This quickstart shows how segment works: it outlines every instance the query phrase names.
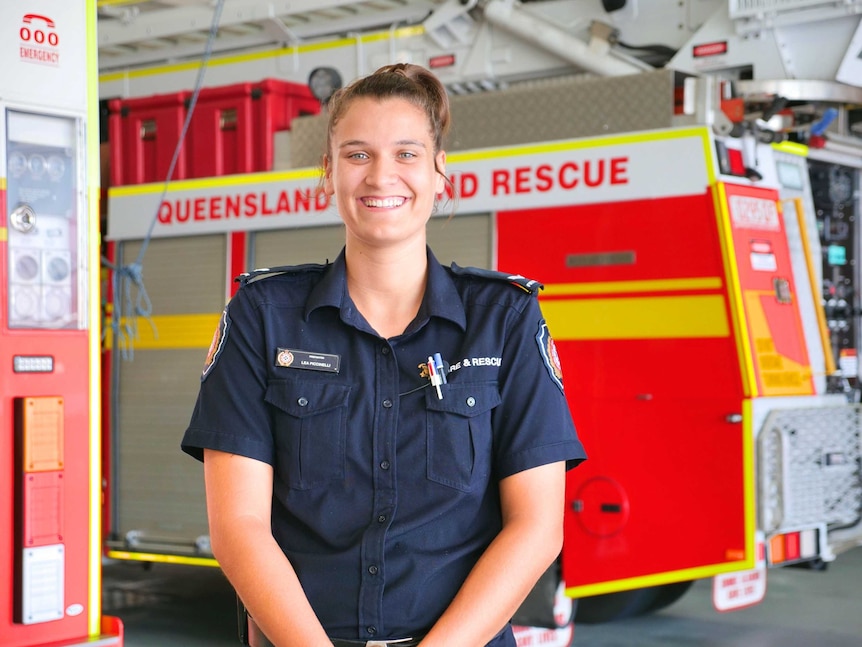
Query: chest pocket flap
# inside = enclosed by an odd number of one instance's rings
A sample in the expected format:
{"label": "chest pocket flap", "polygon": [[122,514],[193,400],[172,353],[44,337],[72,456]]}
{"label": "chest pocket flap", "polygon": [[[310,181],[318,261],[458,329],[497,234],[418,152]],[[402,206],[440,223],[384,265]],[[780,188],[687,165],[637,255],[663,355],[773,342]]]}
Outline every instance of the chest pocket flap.
{"label": "chest pocket flap", "polygon": [[439,399],[434,388],[425,389],[427,416],[427,478],[431,481],[464,492],[483,492],[487,485],[491,472],[493,444],[493,432],[491,422],[491,411],[502,402],[496,383],[455,383],[442,385],[443,398]]}
{"label": "chest pocket flap", "polygon": [[302,418],[323,413],[332,409],[346,406],[350,389],[349,385],[296,380],[280,380],[269,383],[264,400],[288,414],[298,418]]}
{"label": "chest pocket flap", "polygon": [[436,389],[430,388],[426,389],[426,406],[430,410],[456,414],[466,417],[474,417],[487,412],[499,405],[502,401],[496,383],[489,382],[485,383],[450,383],[442,385],[443,399],[438,399]]}

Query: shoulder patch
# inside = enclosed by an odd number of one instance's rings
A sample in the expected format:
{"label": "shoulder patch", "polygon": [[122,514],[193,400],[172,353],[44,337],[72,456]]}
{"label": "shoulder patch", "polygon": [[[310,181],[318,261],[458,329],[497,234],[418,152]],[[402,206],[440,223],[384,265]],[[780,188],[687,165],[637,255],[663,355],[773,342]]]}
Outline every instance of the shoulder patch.
{"label": "shoulder patch", "polygon": [[243,273],[235,278],[235,282],[239,282],[241,287],[253,282],[274,276],[286,274],[297,274],[312,271],[322,271],[330,264],[327,260],[327,264],[320,264],[312,263],[290,266],[280,266],[272,268],[262,268]]}
{"label": "shoulder patch", "polygon": [[520,275],[515,275],[496,271],[473,267],[462,267],[453,262],[451,265],[451,269],[455,274],[464,276],[469,275],[476,276],[488,279],[507,282],[532,294],[538,294],[539,290],[544,288],[543,284]]}
{"label": "shoulder patch", "polygon": [[206,358],[203,370],[201,376],[201,381],[205,380],[209,373],[216,363],[227,340],[231,322],[228,312],[227,305],[221,314],[218,325],[214,333]]}
{"label": "shoulder patch", "polygon": [[563,392],[562,369],[559,357],[554,341],[550,334],[546,321],[543,318],[539,323],[538,331],[535,338],[542,358],[549,375],[558,388]]}

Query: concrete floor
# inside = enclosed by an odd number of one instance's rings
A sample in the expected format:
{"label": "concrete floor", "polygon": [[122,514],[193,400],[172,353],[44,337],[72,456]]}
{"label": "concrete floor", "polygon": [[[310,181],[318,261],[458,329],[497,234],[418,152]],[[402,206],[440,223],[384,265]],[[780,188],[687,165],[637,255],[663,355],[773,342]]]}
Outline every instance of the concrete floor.
{"label": "concrete floor", "polygon": [[[823,572],[788,568],[769,571],[766,599],[756,607],[729,613],[717,613],[712,606],[710,581],[697,582],[683,598],[663,611],[647,616],[601,625],[577,625],[573,645],[582,647],[862,647],[862,547],[843,554]],[[120,617],[124,621],[126,636],[125,647],[236,647],[235,597],[220,572],[212,568],[155,564],[145,570],[140,563],[107,563],[103,573],[104,613]]]}

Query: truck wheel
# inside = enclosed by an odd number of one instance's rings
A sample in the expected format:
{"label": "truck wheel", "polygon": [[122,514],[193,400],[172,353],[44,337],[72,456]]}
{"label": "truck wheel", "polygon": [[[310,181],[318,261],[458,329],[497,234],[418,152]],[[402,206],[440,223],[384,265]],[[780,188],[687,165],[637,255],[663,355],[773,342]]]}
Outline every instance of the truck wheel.
{"label": "truck wheel", "polygon": [[690,589],[694,582],[692,581],[687,581],[663,585],[658,587],[660,590],[658,595],[646,613],[658,611],[672,604],[678,600]]}
{"label": "truck wheel", "polygon": [[690,588],[692,581],[655,586],[588,597],[578,599],[575,617],[575,623],[594,624],[614,621],[654,612],[671,604],[680,598]]}

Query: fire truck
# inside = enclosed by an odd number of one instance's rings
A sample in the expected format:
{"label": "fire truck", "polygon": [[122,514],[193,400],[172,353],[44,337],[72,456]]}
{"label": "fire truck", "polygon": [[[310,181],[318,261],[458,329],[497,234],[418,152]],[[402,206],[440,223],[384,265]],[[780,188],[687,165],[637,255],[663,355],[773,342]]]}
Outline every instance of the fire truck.
{"label": "fire truck", "polygon": [[298,2],[279,8],[250,0],[221,3],[106,2],[100,4],[100,91],[109,133],[103,145],[110,165],[104,252],[111,270],[105,343],[106,553],[113,559],[216,565],[210,552],[201,469],[176,449],[196,395],[201,365],[223,306],[237,288],[233,278],[249,268],[324,261],[338,253],[344,237],[334,208],[318,190],[327,96],[341,84],[393,61],[419,62],[435,70],[450,90],[454,127],[447,149],[457,215],[430,220],[428,242],[442,261],[521,273],[544,284],[540,299],[562,361],[567,398],[591,459],[568,475],[564,552],[519,614],[519,645],[570,643],[573,618],[593,623],[653,611],[678,600],[696,579],[712,579],[715,609],[726,612],[762,601],[769,569],[793,564],[821,568],[862,541],[862,424],[859,400],[859,178],[862,167],[862,2],[572,2],[456,1]]}
{"label": "fire truck", "polygon": [[69,3],[62,0],[35,0],[3,4],[0,8],[2,80],[0,86],[0,268],[0,484],[0,644],[9,647],[104,645],[123,645],[123,623],[101,614],[101,481],[100,370],[99,223],[97,18],[94,3]]}

